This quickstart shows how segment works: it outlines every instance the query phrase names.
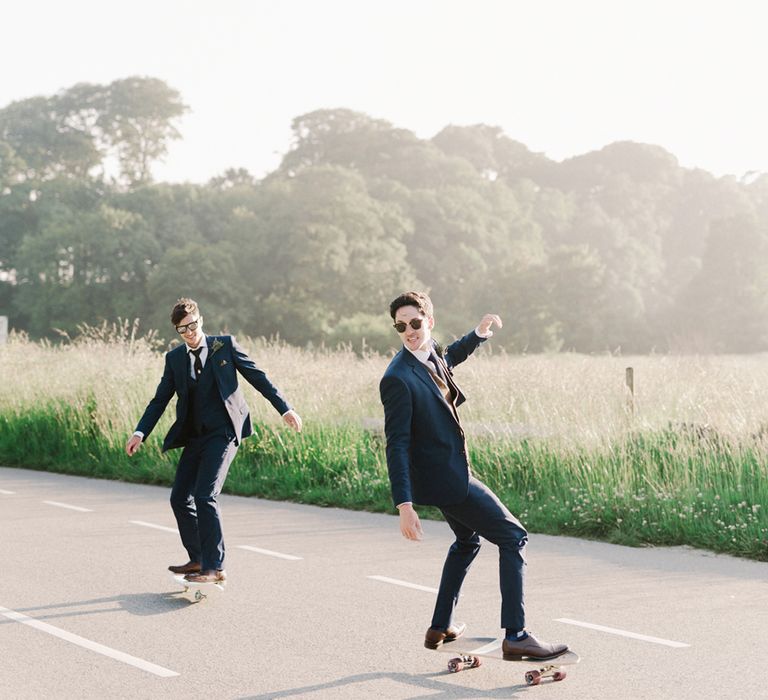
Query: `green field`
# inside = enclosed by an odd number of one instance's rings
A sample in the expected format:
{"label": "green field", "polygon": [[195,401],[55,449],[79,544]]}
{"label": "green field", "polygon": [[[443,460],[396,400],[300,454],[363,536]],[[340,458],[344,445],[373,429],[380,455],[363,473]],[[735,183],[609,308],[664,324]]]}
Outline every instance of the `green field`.
{"label": "green field", "polygon": [[[493,352],[492,340],[455,372],[469,400],[460,410],[468,433],[473,472],[492,487],[531,531],[594,538],[630,545],[683,544],[768,561],[768,406],[768,363],[764,356],[654,356],[632,357],[569,355],[511,356]],[[160,443],[171,422],[172,406],[137,456],[128,459],[123,449],[162,372],[163,358],[146,338],[133,338],[131,327],[87,329],[78,339],[54,346],[15,335],[0,350],[0,464],[145,483],[170,484],[178,452],[161,455]],[[378,382],[389,359],[379,355],[361,357],[350,351],[303,350],[276,343],[239,339],[301,414],[306,428],[299,436],[285,428],[272,408],[245,384],[256,434],[244,443],[226,481],[227,492],[324,505],[393,512],[386,472]],[[631,407],[624,381],[626,366],[635,369],[635,399]],[[422,515],[435,516],[437,511],[421,509]]]}

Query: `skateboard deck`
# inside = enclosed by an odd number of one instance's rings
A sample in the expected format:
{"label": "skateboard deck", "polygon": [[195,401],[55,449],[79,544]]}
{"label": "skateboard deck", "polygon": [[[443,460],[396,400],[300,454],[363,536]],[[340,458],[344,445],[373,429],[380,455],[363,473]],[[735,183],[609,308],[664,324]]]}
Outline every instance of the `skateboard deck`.
{"label": "skateboard deck", "polygon": [[562,670],[562,666],[577,664],[581,659],[574,651],[568,651],[561,655],[552,659],[544,660],[525,657],[521,659],[510,660],[504,659],[502,649],[503,638],[483,637],[460,637],[459,639],[445,643],[438,648],[440,652],[452,654],[453,658],[448,661],[448,671],[454,673],[466,669],[479,667],[482,663],[480,658],[489,658],[516,663],[521,663],[535,667],[525,672],[524,677],[527,685],[538,685],[544,678],[550,678],[554,681],[564,680],[566,676],[566,671]]}
{"label": "skateboard deck", "polygon": [[210,595],[219,594],[224,591],[226,585],[226,581],[218,582],[210,582],[206,583],[186,581],[183,574],[172,574],[171,575],[173,579],[178,585],[182,587],[182,594],[192,602],[199,602],[209,597]]}

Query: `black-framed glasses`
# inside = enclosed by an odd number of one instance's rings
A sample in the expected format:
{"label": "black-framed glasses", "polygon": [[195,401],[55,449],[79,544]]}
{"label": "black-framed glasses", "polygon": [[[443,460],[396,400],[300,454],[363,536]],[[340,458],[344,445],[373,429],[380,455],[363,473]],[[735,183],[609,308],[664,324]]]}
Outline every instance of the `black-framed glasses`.
{"label": "black-framed glasses", "polygon": [[419,330],[421,327],[425,319],[421,318],[412,318],[408,323],[401,321],[394,323],[393,326],[398,333],[402,333],[406,331],[408,325],[410,325],[413,330]]}
{"label": "black-framed glasses", "polygon": [[184,335],[188,330],[193,331],[197,330],[199,323],[199,318],[189,323],[184,325],[175,326],[177,333]]}

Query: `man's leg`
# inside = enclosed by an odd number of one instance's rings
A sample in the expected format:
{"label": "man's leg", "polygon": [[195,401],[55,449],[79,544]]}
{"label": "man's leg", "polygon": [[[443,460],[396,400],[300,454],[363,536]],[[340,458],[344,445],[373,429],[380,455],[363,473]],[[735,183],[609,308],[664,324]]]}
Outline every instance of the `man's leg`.
{"label": "man's leg", "polygon": [[194,489],[194,501],[196,506],[202,556],[202,571],[223,569],[225,551],[219,506],[217,500],[221,491],[231,463],[237,453],[237,445],[231,433],[229,431],[206,436],[202,442],[200,464]]}
{"label": "man's leg", "polygon": [[459,505],[447,507],[449,515],[497,546],[499,550],[499,574],[502,599],[501,627],[521,632],[525,626],[525,619],[523,589],[523,577],[525,563],[524,550],[528,540],[528,534],[524,527],[489,488],[477,479],[470,477],[468,497]]}
{"label": "man's leg", "polygon": [[444,510],[443,515],[456,536],[456,540],[449,549],[444,565],[431,625],[432,629],[447,630],[453,621],[453,613],[459,597],[461,587],[464,579],[481,546],[477,532],[459,522]]}
{"label": "man's leg", "polygon": [[501,626],[507,630],[502,645],[504,659],[514,660],[523,658],[542,659],[554,658],[568,651],[568,646],[561,643],[554,644],[541,641],[525,631],[525,615],[523,597],[523,574],[525,563],[524,550],[528,540],[527,532],[520,522],[515,518],[490,489],[477,479],[470,477],[468,497],[462,504],[445,509],[450,511],[450,516],[499,547],[499,573],[502,598],[502,609]]}
{"label": "man's leg", "polygon": [[176,519],[183,546],[187,551],[191,562],[201,563],[201,547],[198,529],[197,513],[193,493],[197,479],[199,456],[199,440],[194,440],[183,449],[176,471],[175,477],[170,496],[170,503]]}

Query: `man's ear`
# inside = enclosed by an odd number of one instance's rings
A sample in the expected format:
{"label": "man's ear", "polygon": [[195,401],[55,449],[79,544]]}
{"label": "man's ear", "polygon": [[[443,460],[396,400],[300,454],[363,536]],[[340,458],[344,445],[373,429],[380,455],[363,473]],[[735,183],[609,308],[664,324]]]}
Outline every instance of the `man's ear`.
{"label": "man's ear", "polygon": [[432,330],[434,326],[434,317],[432,316],[428,318],[428,322],[427,325],[430,330]]}

